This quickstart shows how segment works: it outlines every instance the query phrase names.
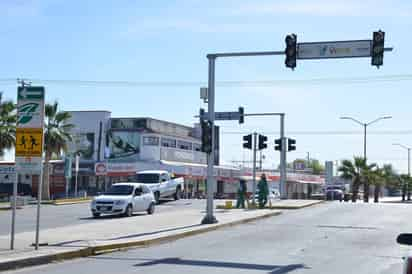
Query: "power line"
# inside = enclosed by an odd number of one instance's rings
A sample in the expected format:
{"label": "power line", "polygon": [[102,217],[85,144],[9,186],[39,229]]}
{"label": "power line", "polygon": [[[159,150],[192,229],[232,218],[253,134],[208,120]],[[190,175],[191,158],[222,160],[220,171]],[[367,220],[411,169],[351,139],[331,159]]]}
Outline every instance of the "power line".
{"label": "power line", "polygon": [[[412,81],[412,74],[398,74],[396,75],[366,76],[362,77],[332,78],[297,79],[267,80],[217,81],[215,86],[226,87],[268,87],[289,86],[310,85],[345,84],[365,84],[387,82]],[[155,81],[107,80],[103,81],[97,80],[73,80],[28,78],[35,84],[45,84],[65,86],[83,86],[87,87],[94,86],[99,86],[134,87],[195,87],[206,86],[208,82],[198,81]],[[0,85],[5,85],[16,84],[17,78],[0,78]]]}
{"label": "power line", "polygon": [[[290,135],[362,135],[365,134],[361,131],[288,131],[287,134]],[[368,132],[368,134],[375,135],[412,135],[412,130],[382,130],[380,131],[372,131]],[[250,131],[222,131],[221,134],[228,135],[237,135],[246,134],[250,133]],[[278,135],[281,133],[277,131],[263,131],[262,134],[274,135]]]}

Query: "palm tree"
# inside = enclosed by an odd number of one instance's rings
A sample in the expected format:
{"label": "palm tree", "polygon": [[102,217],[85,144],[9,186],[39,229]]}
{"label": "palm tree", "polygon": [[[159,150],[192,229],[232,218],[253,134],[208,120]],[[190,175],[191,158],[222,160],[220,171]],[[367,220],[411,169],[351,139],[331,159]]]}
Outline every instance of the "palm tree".
{"label": "palm tree", "polygon": [[362,173],[363,184],[364,196],[363,196],[365,204],[369,202],[370,187],[371,179],[373,180],[377,179],[377,175],[378,175],[376,172],[378,168],[376,164],[374,163],[367,165],[365,159],[365,165],[362,169],[361,171]]}
{"label": "palm tree", "polygon": [[43,175],[43,182],[42,197],[47,200],[50,199],[49,167],[49,163],[53,156],[53,155],[60,156],[62,153],[67,151],[67,146],[68,142],[72,141],[72,137],[70,133],[71,129],[75,126],[73,124],[69,124],[68,121],[71,117],[70,113],[62,111],[58,111],[58,103],[54,102],[53,104],[46,104],[45,109],[45,130],[44,135],[45,157],[45,163]]}
{"label": "palm tree", "polygon": [[374,169],[369,171],[368,177],[368,181],[373,185],[374,185],[374,202],[377,203],[379,202],[379,197],[382,185],[384,185],[385,181],[385,178],[384,169],[377,167]]}
{"label": "palm tree", "polygon": [[352,164],[352,161],[348,160],[343,160],[341,165],[338,170],[342,173],[341,174],[340,176],[344,179],[351,180],[352,182],[352,202],[356,202],[358,196],[359,190],[359,188],[362,182],[362,169],[366,166],[366,162],[364,158],[362,157],[354,157],[354,161]]}
{"label": "palm tree", "polygon": [[10,101],[6,101],[0,104],[0,157],[4,156],[5,151],[10,149],[14,147],[15,143],[16,123],[17,118],[16,111],[16,107],[14,103]]}

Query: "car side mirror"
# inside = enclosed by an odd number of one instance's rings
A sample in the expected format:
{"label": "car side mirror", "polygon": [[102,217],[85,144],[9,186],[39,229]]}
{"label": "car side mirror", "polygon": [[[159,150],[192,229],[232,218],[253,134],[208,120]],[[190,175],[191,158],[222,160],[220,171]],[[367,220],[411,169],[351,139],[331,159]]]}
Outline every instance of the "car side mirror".
{"label": "car side mirror", "polygon": [[164,182],[168,181],[167,180],[163,178],[161,181]]}
{"label": "car side mirror", "polygon": [[403,234],[399,234],[397,238],[397,243],[405,245],[412,245],[412,234],[410,233],[401,233]]}
{"label": "car side mirror", "polygon": [[137,188],[135,191],[135,196],[141,196],[142,194],[142,189],[141,188]]}

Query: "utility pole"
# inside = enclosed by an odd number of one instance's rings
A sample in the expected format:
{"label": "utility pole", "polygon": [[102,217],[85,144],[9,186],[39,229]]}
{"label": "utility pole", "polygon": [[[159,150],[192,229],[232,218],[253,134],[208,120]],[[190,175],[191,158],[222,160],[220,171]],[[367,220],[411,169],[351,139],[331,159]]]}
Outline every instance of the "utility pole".
{"label": "utility pole", "polygon": [[253,196],[252,200],[253,204],[255,204],[255,200],[256,186],[256,161],[257,143],[257,134],[255,131],[253,134],[253,173],[252,171],[253,177],[253,184],[252,191],[253,191],[252,198]]}
{"label": "utility pole", "polygon": [[284,119],[285,115],[283,113],[280,117],[280,137],[281,141],[280,162],[280,185],[279,187],[281,199],[287,199],[286,186],[287,177],[286,172],[286,151],[287,147],[286,146],[286,142],[284,126]]}

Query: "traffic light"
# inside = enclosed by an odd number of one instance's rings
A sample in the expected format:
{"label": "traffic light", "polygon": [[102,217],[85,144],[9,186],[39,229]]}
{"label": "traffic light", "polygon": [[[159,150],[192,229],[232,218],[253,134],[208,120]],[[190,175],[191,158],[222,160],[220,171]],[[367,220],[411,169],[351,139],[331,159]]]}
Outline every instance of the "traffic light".
{"label": "traffic light", "polygon": [[288,151],[292,151],[296,150],[296,140],[289,138],[288,139]]}
{"label": "traffic light", "polygon": [[206,121],[202,120],[201,122],[202,136],[202,146],[201,148],[202,152],[209,153],[213,152],[212,151],[212,129],[210,121]]}
{"label": "traffic light", "polygon": [[258,150],[266,149],[267,148],[267,144],[266,143],[268,139],[267,136],[261,135],[259,135],[258,138]]}
{"label": "traffic light", "polygon": [[275,150],[280,151],[282,151],[282,140],[280,137],[279,139],[275,139]]}
{"label": "traffic light", "polygon": [[297,38],[296,34],[289,34],[291,35],[287,35],[285,39],[286,46],[285,53],[286,57],[285,62],[286,67],[291,68],[292,70],[296,67],[297,51]]}
{"label": "traffic light", "polygon": [[243,136],[243,142],[244,140],[243,147],[243,148],[252,149],[252,134],[247,135]]}
{"label": "traffic light", "polygon": [[372,59],[371,58],[371,63],[373,66],[377,66],[379,69],[379,66],[383,65],[384,49],[384,44],[385,32],[383,32],[379,30],[380,31],[374,32],[373,31],[373,36],[371,53]]}
{"label": "traffic light", "polygon": [[244,122],[244,109],[243,107],[239,107],[238,110],[240,116],[239,117],[239,124],[243,124]]}

